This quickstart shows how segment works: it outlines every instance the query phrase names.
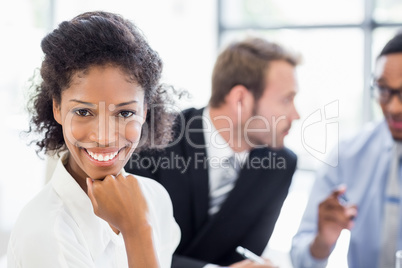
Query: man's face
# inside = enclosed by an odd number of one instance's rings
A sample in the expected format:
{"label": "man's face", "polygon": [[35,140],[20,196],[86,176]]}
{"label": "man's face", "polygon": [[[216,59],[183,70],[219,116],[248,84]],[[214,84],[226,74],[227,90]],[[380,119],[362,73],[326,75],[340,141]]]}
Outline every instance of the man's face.
{"label": "man's face", "polygon": [[375,72],[375,82],[380,90],[379,95],[379,102],[386,120],[391,133],[395,140],[402,140],[402,103],[396,94],[391,94],[389,98],[384,97],[390,89],[396,91],[402,91],[402,53],[396,53],[383,56],[378,59]]}
{"label": "man's face", "polygon": [[245,131],[247,131],[246,140],[251,145],[267,145],[274,148],[280,148],[284,146],[284,138],[290,129],[292,121],[300,118],[294,104],[294,98],[297,92],[297,84],[294,66],[283,60],[279,60],[271,62],[265,79],[266,85],[263,94],[259,100],[255,101],[254,114],[244,125]]}

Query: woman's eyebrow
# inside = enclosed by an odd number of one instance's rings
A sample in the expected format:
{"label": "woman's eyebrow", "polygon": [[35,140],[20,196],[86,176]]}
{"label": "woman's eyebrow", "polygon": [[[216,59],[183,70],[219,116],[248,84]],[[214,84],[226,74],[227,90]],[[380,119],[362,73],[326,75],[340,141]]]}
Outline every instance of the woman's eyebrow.
{"label": "woman's eyebrow", "polygon": [[70,102],[75,102],[79,103],[93,107],[96,107],[97,105],[87,102],[78,100],[76,99],[71,99]]}
{"label": "woman's eyebrow", "polygon": [[116,105],[116,107],[118,107],[128,105],[134,103],[138,103],[138,101],[136,100],[132,100],[134,101],[124,102]]}
{"label": "woman's eyebrow", "polygon": [[[71,99],[70,102],[75,102],[86,105],[93,107],[95,107],[98,105],[92,104],[92,103],[79,100],[75,99]],[[138,103],[138,101],[137,100],[133,100],[131,101],[120,103],[115,105],[115,107],[119,107],[127,105],[134,103]]]}

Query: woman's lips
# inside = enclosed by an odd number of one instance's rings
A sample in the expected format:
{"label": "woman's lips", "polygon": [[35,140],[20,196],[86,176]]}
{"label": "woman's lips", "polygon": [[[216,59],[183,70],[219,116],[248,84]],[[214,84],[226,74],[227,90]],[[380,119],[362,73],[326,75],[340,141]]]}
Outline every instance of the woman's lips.
{"label": "woman's lips", "polygon": [[112,153],[96,153],[89,151],[86,149],[85,149],[88,154],[94,159],[98,161],[104,161],[106,162],[113,159],[117,156],[118,152],[119,151],[116,151]]}
{"label": "woman's lips", "polygon": [[96,165],[101,166],[108,166],[113,164],[118,158],[118,156],[120,152],[123,148],[122,148],[119,150],[110,151],[106,152],[102,152],[98,151],[98,152],[91,151],[88,149],[83,148],[86,153],[86,154],[91,161]]}

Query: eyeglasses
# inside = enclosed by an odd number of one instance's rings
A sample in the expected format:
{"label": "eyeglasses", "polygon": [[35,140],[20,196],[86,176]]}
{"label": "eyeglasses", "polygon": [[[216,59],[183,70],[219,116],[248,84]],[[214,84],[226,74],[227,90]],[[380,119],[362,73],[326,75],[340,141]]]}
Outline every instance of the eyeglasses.
{"label": "eyeglasses", "polygon": [[373,83],[372,87],[374,90],[374,95],[381,104],[388,104],[391,99],[393,95],[399,96],[398,97],[399,100],[402,104],[402,88],[400,89],[394,89],[387,87],[378,85],[377,83]]}

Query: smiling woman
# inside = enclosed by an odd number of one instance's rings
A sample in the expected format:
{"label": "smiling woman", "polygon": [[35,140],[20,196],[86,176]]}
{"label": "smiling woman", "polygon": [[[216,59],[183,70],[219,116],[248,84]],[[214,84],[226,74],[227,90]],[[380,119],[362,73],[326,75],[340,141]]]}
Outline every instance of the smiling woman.
{"label": "smiling woman", "polygon": [[[135,25],[115,14],[103,12],[90,12],[79,15],[70,21],[66,21],[42,40],[42,49],[45,55],[41,69],[42,83],[36,87],[36,93],[31,100],[32,130],[44,136],[36,142],[40,151],[61,153],[61,157],[50,182],[21,212],[11,236],[8,251],[8,267],[170,267],[171,257],[179,241],[180,231],[173,217],[171,202],[163,187],[149,179],[128,174],[123,169],[132,153],[139,145],[143,148],[166,144],[170,140],[171,115],[166,112],[167,91],[159,84],[162,68],[162,63],[157,53],[151,49]],[[150,125],[153,116],[158,116],[158,125]],[[146,124],[148,132],[141,131]],[[42,241],[41,247],[37,246],[38,241]],[[147,137],[152,134],[152,140]]]}
{"label": "smiling woman", "polygon": [[72,78],[71,86],[63,91],[60,103],[53,101],[53,112],[55,120],[63,127],[64,140],[71,156],[68,162],[69,171],[79,178],[78,183],[86,192],[86,176],[95,179],[102,179],[109,174],[118,174],[124,166],[139,142],[141,133],[141,129],[147,114],[144,102],[144,90],[137,83],[130,81],[128,76],[118,66],[91,66],[85,74],[75,74]]}

